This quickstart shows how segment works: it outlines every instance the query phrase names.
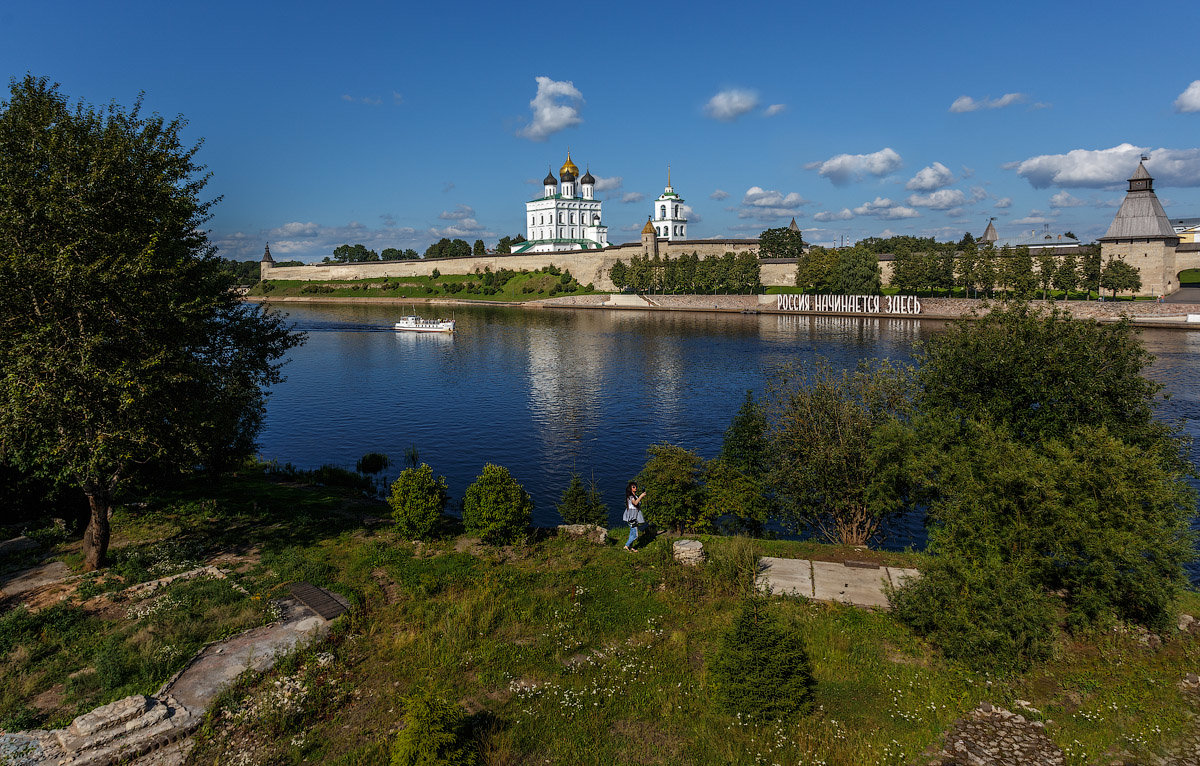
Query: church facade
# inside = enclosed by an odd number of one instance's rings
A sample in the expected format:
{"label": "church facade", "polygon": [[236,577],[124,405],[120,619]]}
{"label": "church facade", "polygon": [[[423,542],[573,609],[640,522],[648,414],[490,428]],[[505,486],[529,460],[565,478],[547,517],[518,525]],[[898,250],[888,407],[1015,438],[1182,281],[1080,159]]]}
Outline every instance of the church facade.
{"label": "church facade", "polygon": [[526,241],[513,248],[513,254],[565,252],[584,250],[599,250],[608,246],[608,233],[601,214],[602,202],[594,198],[595,180],[588,169],[581,178],[568,152],[566,161],[562,166],[557,179],[551,169],[543,182],[544,196],[526,202]]}

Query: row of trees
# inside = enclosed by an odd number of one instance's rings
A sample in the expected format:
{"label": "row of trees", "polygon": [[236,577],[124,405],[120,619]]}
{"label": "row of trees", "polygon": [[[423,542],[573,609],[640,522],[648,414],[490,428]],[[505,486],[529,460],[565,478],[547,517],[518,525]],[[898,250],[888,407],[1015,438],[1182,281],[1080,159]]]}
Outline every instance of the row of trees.
{"label": "row of trees", "polygon": [[[443,237],[429,246],[423,256],[413,249],[386,248],[378,253],[362,244],[344,244],[335,248],[332,257],[327,256],[323,259],[323,263],[342,263],[401,260],[415,260],[423,257],[428,259],[458,257],[481,256],[487,253],[483,239],[476,239],[473,245],[460,238],[451,239]],[[500,238],[496,253],[501,254],[510,253],[514,245],[526,241],[523,235],[507,236]]]}
{"label": "row of trees", "polygon": [[832,249],[816,246],[801,255],[797,262],[796,285],[808,292],[817,292],[854,295],[867,295],[880,294],[882,290],[882,275],[877,256],[864,245],[860,244],[850,248]]}
{"label": "row of trees", "polygon": [[619,260],[611,267],[609,277],[617,289],[631,288],[635,291],[672,294],[750,294],[762,292],[761,271],[758,259],[753,252],[736,254],[729,251],[721,256],[712,255],[701,258],[695,252],[674,258],[655,255],[651,257],[633,256],[628,265]]}
{"label": "row of trees", "polygon": [[925,344],[912,367],[871,360],[852,370],[838,370],[826,362],[786,369],[772,379],[763,403],[749,398],[732,422],[719,457],[707,463],[678,445],[654,445],[638,484],[648,489],[646,517],[662,527],[680,529],[752,529],[772,521],[791,531],[858,546],[874,540],[887,521],[910,513],[926,513],[931,558],[920,579],[893,596],[897,615],[948,653],[983,667],[1020,668],[1049,655],[1060,620],[1071,630],[1091,629],[1122,620],[1164,630],[1185,580],[1182,564],[1194,558],[1196,495],[1188,483],[1195,475],[1181,431],[1154,417],[1161,386],[1143,375],[1152,359],[1128,324],[1103,325],[1057,312],[1039,315],[1023,304],[971,321],[961,321]]}
{"label": "row of trees", "polygon": [[1073,251],[1061,256],[1043,248],[1034,255],[1026,246],[994,248],[989,242],[980,247],[969,235],[961,243],[914,242],[897,243],[893,250],[893,272],[889,283],[903,291],[945,291],[948,296],[954,288],[963,289],[968,295],[992,297],[997,291],[1024,300],[1040,295],[1045,300],[1051,290],[1062,291],[1068,298],[1072,292],[1110,290],[1115,298],[1118,293],[1139,291],[1142,285],[1138,270],[1116,257],[1103,264],[1099,246],[1084,247],[1078,256]]}

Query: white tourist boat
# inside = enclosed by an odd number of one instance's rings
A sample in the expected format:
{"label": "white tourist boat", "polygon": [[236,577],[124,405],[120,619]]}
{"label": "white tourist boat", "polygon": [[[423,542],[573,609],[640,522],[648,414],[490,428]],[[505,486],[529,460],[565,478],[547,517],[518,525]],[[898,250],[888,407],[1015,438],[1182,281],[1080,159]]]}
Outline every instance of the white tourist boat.
{"label": "white tourist boat", "polygon": [[394,324],[394,330],[398,332],[444,333],[453,333],[455,328],[455,321],[442,319],[428,320],[415,315],[403,317]]}

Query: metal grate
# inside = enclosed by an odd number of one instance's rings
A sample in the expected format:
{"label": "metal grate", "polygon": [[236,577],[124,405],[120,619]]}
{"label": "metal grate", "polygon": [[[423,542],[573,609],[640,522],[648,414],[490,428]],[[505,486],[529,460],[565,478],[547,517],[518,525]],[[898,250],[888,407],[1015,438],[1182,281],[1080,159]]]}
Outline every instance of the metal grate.
{"label": "metal grate", "polygon": [[291,584],[290,589],[292,596],[300,601],[326,620],[331,620],[348,611],[349,605],[344,598],[325,589],[303,582]]}

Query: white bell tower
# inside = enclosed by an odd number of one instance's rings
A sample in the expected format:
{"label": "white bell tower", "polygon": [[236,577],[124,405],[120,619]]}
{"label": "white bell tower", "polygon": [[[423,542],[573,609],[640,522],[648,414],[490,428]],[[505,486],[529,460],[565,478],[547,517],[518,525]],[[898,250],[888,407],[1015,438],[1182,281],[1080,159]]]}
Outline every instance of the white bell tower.
{"label": "white bell tower", "polygon": [[651,224],[654,228],[659,238],[674,241],[687,239],[687,220],[684,216],[684,200],[675,191],[672,186],[670,166],[668,166],[668,182],[662,195],[654,201],[651,219]]}

